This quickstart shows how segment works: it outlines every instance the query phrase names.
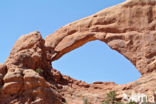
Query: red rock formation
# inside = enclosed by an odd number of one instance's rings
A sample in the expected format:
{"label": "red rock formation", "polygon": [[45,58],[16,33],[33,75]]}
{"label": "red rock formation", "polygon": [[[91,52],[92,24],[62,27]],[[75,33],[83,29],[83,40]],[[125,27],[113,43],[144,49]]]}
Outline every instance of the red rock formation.
{"label": "red rock formation", "polygon": [[[102,41],[106,43],[113,49],[117,51],[123,55],[127,58],[134,64],[141,74],[143,74],[155,71],[156,67],[155,54],[156,56],[156,37],[155,39],[156,31],[156,9],[155,4],[156,6],[156,1],[154,0],[129,0],[119,5],[109,8],[103,10],[93,15],[77,21],[67,25],[61,28],[54,33],[46,37],[45,41],[45,45],[55,50],[51,54],[51,59],[52,61],[57,59],[68,52],[72,51],[72,50],[81,46],[90,41],[97,40],[98,40]],[[154,48],[149,48],[152,47]]]}
{"label": "red rock formation", "polygon": [[[47,60],[46,53],[46,49],[44,46],[44,41],[41,36],[39,32],[34,32],[27,35],[22,36],[15,44],[12,50],[11,51],[9,56],[4,65],[0,65],[0,104],[15,104],[13,103],[22,104],[27,104],[25,103],[32,104],[62,104],[62,98],[58,93],[51,85],[48,81],[52,80],[51,66],[51,62]],[[44,71],[41,74],[36,72],[37,67]]]}
{"label": "red rock formation", "polygon": [[[45,40],[42,38],[39,32],[33,32],[27,35],[22,36],[15,44],[8,58],[4,64],[0,64],[0,104],[62,104],[66,101],[70,104],[79,104],[83,103],[83,98],[88,98],[92,104],[96,104],[101,103],[104,99],[107,92],[111,90],[116,90],[120,96],[122,91],[129,93],[133,91],[149,94],[151,94],[153,90],[156,90],[156,23],[156,0],[128,0],[123,3],[116,6],[105,9],[93,15],[77,21],[67,25],[61,28],[51,35],[47,36]],[[142,75],[141,78],[134,82],[123,85],[117,85],[112,82],[96,82],[92,84],[88,84],[82,81],[76,80],[68,76],[63,75],[58,71],[52,68],[51,62],[58,59],[63,55],[83,45],[88,42],[94,40],[98,40],[102,41],[106,43],[113,49],[117,51],[123,55],[131,61]],[[39,72],[35,70],[38,68]]]}

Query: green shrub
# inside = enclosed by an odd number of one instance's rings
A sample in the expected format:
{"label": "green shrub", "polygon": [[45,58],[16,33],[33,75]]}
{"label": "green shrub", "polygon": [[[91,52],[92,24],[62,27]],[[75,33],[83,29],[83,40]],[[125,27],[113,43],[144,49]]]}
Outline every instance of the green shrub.
{"label": "green shrub", "polygon": [[131,101],[127,104],[138,104],[134,101]]}
{"label": "green shrub", "polygon": [[111,91],[108,93],[107,94],[105,101],[101,104],[120,104],[120,102],[117,102],[117,98],[116,97],[117,95],[115,91]]}
{"label": "green shrub", "polygon": [[86,98],[84,98],[83,102],[85,103],[83,104],[88,104],[88,99]]}
{"label": "green shrub", "polygon": [[101,104],[108,104],[111,103],[107,100],[106,100]]}
{"label": "green shrub", "polygon": [[146,97],[143,97],[143,103],[141,104],[147,104],[147,102]]}
{"label": "green shrub", "polygon": [[36,71],[36,72],[40,74],[44,72],[43,71],[41,68],[37,68]]}
{"label": "green shrub", "polygon": [[116,97],[117,95],[115,91],[109,91],[111,92],[107,93],[107,97],[106,98],[111,104],[115,104],[116,100]]}

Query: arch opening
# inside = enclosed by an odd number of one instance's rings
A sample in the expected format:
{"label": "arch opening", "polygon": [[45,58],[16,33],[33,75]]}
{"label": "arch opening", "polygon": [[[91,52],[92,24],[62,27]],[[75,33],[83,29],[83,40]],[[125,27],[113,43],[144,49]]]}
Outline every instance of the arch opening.
{"label": "arch opening", "polygon": [[96,81],[110,82],[114,82],[118,84],[124,84],[137,80],[141,75],[133,64],[126,58],[122,55],[116,51],[111,49],[107,44],[98,40],[97,40],[86,43],[85,45],[84,45],[76,49],[75,49],[67,54],[66,54],[59,59],[53,62],[52,64],[54,68],[58,70],[63,74],[68,75],[73,78],[84,81],[88,83],[92,83]]}

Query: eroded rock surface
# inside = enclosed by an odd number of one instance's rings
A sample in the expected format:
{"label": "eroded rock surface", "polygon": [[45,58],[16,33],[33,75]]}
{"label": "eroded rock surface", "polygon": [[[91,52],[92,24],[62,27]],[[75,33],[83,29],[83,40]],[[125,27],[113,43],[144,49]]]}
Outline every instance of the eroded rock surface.
{"label": "eroded rock surface", "polygon": [[[12,49],[8,58],[4,64],[0,64],[0,104],[63,104],[64,101],[70,104],[83,104],[83,98],[88,98],[92,104],[99,104],[104,101],[107,92],[112,90],[116,90],[120,96],[123,91],[127,93],[134,91],[142,93],[149,95],[156,89],[156,51],[156,0],[128,0],[123,3],[116,6],[105,9],[93,15],[77,21],[67,25],[61,28],[54,33],[46,37],[45,41],[39,32],[36,31],[29,34],[23,36],[19,38]],[[136,81],[123,85],[118,85],[112,82],[97,82],[90,84],[72,78],[68,76],[63,75],[58,71],[52,68],[51,62],[58,59],[63,55],[83,45],[88,42],[94,40],[98,40],[102,41],[106,43],[113,49],[117,51],[123,55],[131,61],[142,75],[142,77]]]}
{"label": "eroded rock surface", "polygon": [[[62,100],[63,98],[61,96],[49,82],[53,80],[51,70],[52,69],[51,62],[47,59],[46,54],[46,49],[44,45],[44,40],[41,36],[39,32],[36,31],[29,34],[25,35],[24,35],[20,38],[19,38],[12,49],[8,58],[5,63],[6,64],[0,65],[0,104],[51,104],[62,104]],[[37,73],[36,69],[38,69],[44,71],[41,73]]]}
{"label": "eroded rock surface", "polygon": [[113,49],[117,51],[123,55],[131,61],[137,68],[141,74],[145,74],[146,73],[155,71],[156,67],[155,59],[156,53],[156,1],[154,0],[128,0],[126,2],[116,6],[109,8],[103,10],[93,15],[77,21],[67,25],[61,28],[54,33],[46,37],[45,41],[45,45],[54,49],[54,52],[52,53],[51,60],[55,60],[59,58],[63,55],[73,50],[74,49],[79,47],[90,41],[97,40],[98,40],[102,41],[106,43]]}

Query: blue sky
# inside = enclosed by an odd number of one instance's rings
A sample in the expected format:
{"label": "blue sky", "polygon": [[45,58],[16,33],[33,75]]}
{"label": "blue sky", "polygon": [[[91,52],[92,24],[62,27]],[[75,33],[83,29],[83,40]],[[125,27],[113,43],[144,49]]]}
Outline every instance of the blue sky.
{"label": "blue sky", "polygon": [[[36,30],[40,31],[44,39],[48,35],[54,32],[61,27],[69,23],[82,18],[93,14],[103,9],[120,3],[126,1],[124,0],[84,0],[27,0],[1,0],[0,3],[0,63],[3,63],[7,58],[11,49],[16,41],[22,34],[26,34]],[[63,73],[79,80],[85,81],[89,83],[96,81],[113,81],[119,84],[122,84],[137,80],[140,76],[140,74],[135,68],[127,59],[117,52],[110,49],[105,43],[98,41],[94,41],[88,43],[81,47],[65,55],[61,58],[53,63],[53,67],[59,70]]]}

